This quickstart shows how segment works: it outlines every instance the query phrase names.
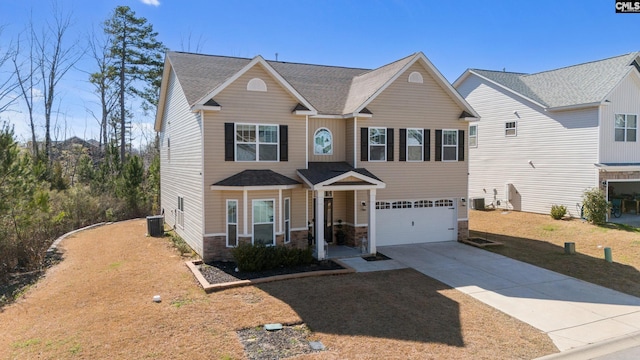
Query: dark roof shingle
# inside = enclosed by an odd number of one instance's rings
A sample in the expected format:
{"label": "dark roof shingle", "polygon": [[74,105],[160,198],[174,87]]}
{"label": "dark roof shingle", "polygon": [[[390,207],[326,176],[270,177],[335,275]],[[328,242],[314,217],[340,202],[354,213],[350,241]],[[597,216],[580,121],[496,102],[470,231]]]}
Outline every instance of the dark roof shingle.
{"label": "dark roof shingle", "polygon": [[345,162],[309,162],[307,169],[299,169],[298,172],[314,185],[336,177],[351,171],[366,176],[375,180],[383,181],[364,168],[355,168]]}
{"label": "dark roof shingle", "polygon": [[246,170],[213,184],[213,186],[235,186],[239,187],[252,186],[278,186],[295,185],[300,184],[300,182],[270,170]]}

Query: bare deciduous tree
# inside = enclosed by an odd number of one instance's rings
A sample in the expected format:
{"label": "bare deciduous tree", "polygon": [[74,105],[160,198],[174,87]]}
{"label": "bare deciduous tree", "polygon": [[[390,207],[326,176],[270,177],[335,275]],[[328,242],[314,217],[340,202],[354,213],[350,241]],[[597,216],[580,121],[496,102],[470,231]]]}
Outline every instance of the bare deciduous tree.
{"label": "bare deciduous tree", "polygon": [[[17,98],[12,96],[13,91],[18,87],[18,82],[16,79],[14,70],[6,71],[3,70],[0,74],[8,74],[5,76],[0,76],[0,113],[3,112],[16,102]],[[10,43],[7,49],[0,48],[0,69],[5,69],[5,65],[11,60],[15,51]],[[5,26],[0,26],[0,38],[2,38],[2,34]]]}
{"label": "bare deciduous tree", "polygon": [[39,68],[41,75],[43,89],[45,124],[45,155],[50,161],[51,153],[51,116],[54,105],[56,87],[65,74],[80,60],[82,53],[78,47],[79,43],[77,39],[66,45],[66,38],[71,26],[71,13],[66,14],[54,3],[52,6],[52,19],[42,31],[41,35],[35,37],[36,46],[38,51],[39,61]]}

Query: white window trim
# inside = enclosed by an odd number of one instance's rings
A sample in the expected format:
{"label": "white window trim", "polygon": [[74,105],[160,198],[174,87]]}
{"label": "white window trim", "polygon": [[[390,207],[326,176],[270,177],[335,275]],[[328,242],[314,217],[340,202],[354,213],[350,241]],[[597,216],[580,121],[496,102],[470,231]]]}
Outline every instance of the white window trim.
{"label": "white window trim", "polygon": [[[277,124],[268,124],[246,123],[234,123],[234,158],[235,162],[279,162],[280,150],[280,126]],[[245,126],[255,126],[255,142],[241,142],[241,144],[255,144],[256,148],[256,160],[238,160],[238,152],[237,129],[238,125]],[[259,126],[275,126],[277,134],[277,139],[276,143],[259,143]],[[276,160],[260,160],[260,149],[260,144],[276,145]]]}
{"label": "white window trim", "polygon": [[[252,244],[255,244],[255,224],[272,224],[272,244],[266,244],[266,246],[276,246],[275,232],[276,234],[276,225],[275,218],[276,210],[275,208],[276,200],[272,198],[273,199],[253,199],[252,202],[251,215],[252,213],[252,225],[251,238]],[[265,201],[271,201],[273,204],[273,210],[271,222],[267,222],[255,223],[255,215],[254,211],[256,202],[263,202]]]}
{"label": "white window trim", "polygon": [[[284,243],[287,244],[291,242],[291,202],[289,197],[285,197],[287,198],[284,198],[284,203],[282,211],[283,211],[284,223]],[[287,214],[288,212],[288,216],[287,218]]]}
{"label": "white window trim", "polygon": [[[638,130],[638,115],[636,114],[621,113],[618,113],[614,114],[614,142],[637,142]],[[636,134],[636,140],[632,141],[628,141],[627,134],[628,130],[635,130]],[[618,127],[617,125],[616,118],[619,114],[620,115],[624,116],[624,120],[625,122],[624,127]],[[627,117],[629,116],[635,116],[636,118],[636,127],[629,127],[628,124],[629,123]],[[618,129],[623,130],[624,137],[623,140],[616,140],[615,138],[615,134],[616,130],[620,130]]]}
{"label": "white window trim", "polygon": [[[386,162],[387,160],[387,146],[388,140],[387,135],[388,137],[387,128],[385,127],[369,127],[367,136],[369,137],[367,138],[368,144],[368,161],[371,162]],[[371,130],[374,129],[384,129],[384,131],[385,141],[383,145],[377,144],[372,144],[371,141]],[[385,159],[377,160],[379,159],[372,160],[371,157],[371,146],[374,146],[379,147],[384,146],[384,152],[383,150],[384,158]]]}
{"label": "white window trim", "polygon": [[[503,124],[505,124],[504,127],[505,137],[513,137],[517,136],[518,128],[518,122],[516,121],[508,121]],[[507,124],[509,124],[512,123],[514,124],[514,128],[507,128]],[[507,134],[507,131],[512,129],[514,130],[514,134],[510,135],[511,134]]]}
{"label": "white window trim", "polygon": [[[444,162],[458,162],[458,146],[460,140],[459,139],[459,131],[456,129],[444,129],[442,130],[441,149],[441,161]],[[456,137],[456,144],[454,145],[446,145],[445,142],[445,134],[448,132],[454,132]],[[455,159],[445,160],[445,148],[455,148]]]}
{"label": "white window trim", "polygon": [[[470,149],[471,148],[477,148],[478,146],[478,125],[476,124],[471,124],[469,127],[469,141],[468,141]],[[472,135],[471,133],[471,129],[472,127],[475,128],[475,135]],[[474,145],[472,145],[472,139],[476,140]]]}
{"label": "white window trim", "polygon": [[[424,160],[424,129],[420,128],[407,128],[406,131],[405,147],[406,159],[407,162],[423,162]],[[410,145],[409,142],[409,132],[413,130],[418,131],[422,134],[422,142],[419,146],[421,150],[420,153],[420,159],[418,160],[410,160],[409,157],[410,152],[409,151],[409,147],[418,147],[418,145]]]}
{"label": "white window trim", "polygon": [[[226,202],[226,237],[226,247],[237,247],[238,243],[238,233],[239,235],[238,226],[238,200],[234,199],[227,199]],[[230,245],[229,240],[229,225],[235,225],[236,227],[236,235],[235,244],[237,245]],[[231,203],[235,203],[236,211],[236,216],[235,223],[230,223],[229,220],[229,204]]]}
{"label": "white window trim", "polygon": [[181,227],[179,228],[184,229],[184,197],[179,195],[178,196],[178,201],[176,209],[176,226]]}
{"label": "white window trim", "polygon": [[[325,127],[320,127],[314,132],[313,141],[313,153],[314,155],[323,156],[333,155],[333,151],[334,147],[333,138],[334,140],[331,130]],[[319,132],[323,130],[326,130],[329,134],[331,142],[331,151],[327,153],[320,153],[316,152],[316,147],[315,149],[316,143],[316,137],[318,133]]]}

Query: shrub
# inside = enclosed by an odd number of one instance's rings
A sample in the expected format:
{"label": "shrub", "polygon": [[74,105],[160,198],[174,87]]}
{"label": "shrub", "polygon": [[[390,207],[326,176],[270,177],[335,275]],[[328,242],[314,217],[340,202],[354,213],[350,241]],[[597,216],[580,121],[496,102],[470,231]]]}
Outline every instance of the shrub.
{"label": "shrub", "polygon": [[550,214],[553,219],[558,220],[562,219],[566,214],[567,210],[566,206],[562,205],[557,205],[553,204],[551,208],[551,212]]}
{"label": "shrub", "polygon": [[310,264],[313,260],[311,249],[300,249],[283,246],[266,246],[261,244],[255,245],[244,243],[231,250],[232,254],[237,265],[241,271],[251,272],[267,270],[282,267],[290,267]]}
{"label": "shrub", "polygon": [[178,235],[174,232],[172,231],[169,235],[171,241],[173,245],[180,253],[182,255],[186,254],[191,255],[193,254],[193,251],[189,245]]}
{"label": "shrub", "polygon": [[606,222],[606,215],[609,209],[609,204],[606,200],[605,194],[602,190],[595,188],[584,190],[583,197],[583,217],[590,222],[597,225],[602,224]]}

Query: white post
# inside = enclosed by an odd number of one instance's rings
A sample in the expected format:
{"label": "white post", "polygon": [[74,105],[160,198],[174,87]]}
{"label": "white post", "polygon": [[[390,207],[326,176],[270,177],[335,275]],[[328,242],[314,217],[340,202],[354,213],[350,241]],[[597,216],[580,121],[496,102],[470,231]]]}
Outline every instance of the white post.
{"label": "white post", "polygon": [[315,229],[316,251],[318,260],[324,260],[326,255],[324,245],[325,242],[324,237],[324,190],[316,190],[316,204]]}
{"label": "white post", "polygon": [[369,254],[376,254],[376,214],[375,208],[376,200],[376,189],[370,189],[369,191],[368,218],[369,216],[368,222],[369,220],[368,227],[368,238]]}

